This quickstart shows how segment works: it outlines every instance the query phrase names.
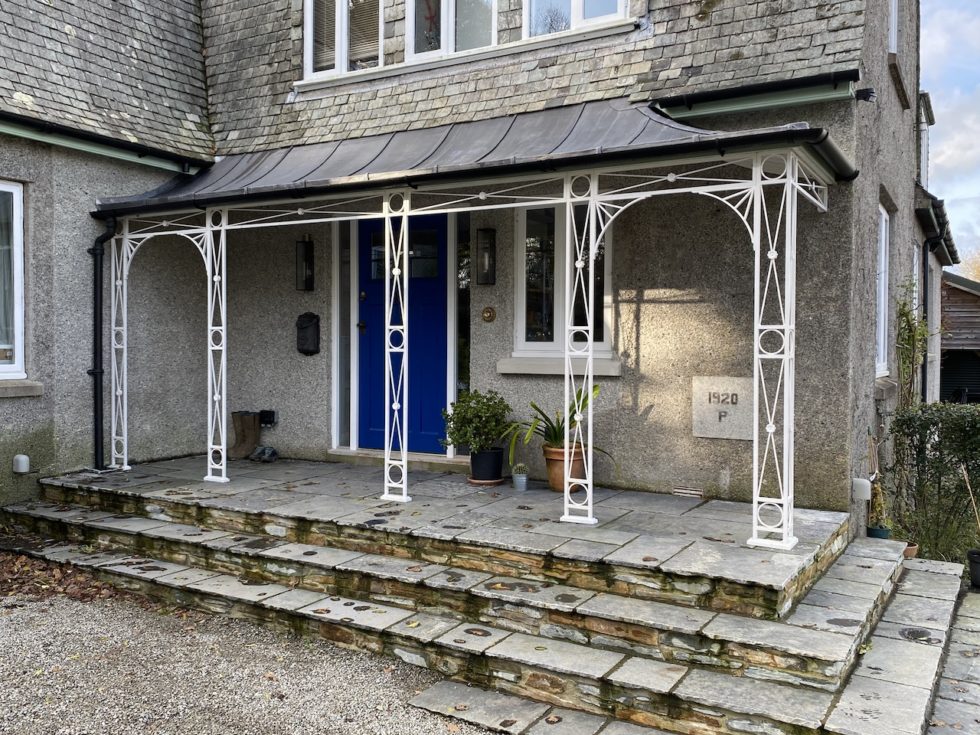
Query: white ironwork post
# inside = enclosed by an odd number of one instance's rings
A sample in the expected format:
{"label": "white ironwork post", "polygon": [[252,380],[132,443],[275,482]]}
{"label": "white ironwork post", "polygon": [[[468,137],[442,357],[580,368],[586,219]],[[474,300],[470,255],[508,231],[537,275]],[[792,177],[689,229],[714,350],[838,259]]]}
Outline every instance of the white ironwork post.
{"label": "white ironwork post", "polygon": [[[592,416],[594,331],[595,269],[598,246],[597,176],[566,177],[564,184],[565,216],[565,257],[567,286],[565,290],[564,379],[565,458],[564,463],[564,511],[561,521],[585,524],[597,524],[593,511],[593,433]],[[581,472],[577,469],[573,454],[582,451]],[[577,209],[586,215],[580,227],[575,217]],[[583,492],[581,498],[574,498],[573,492]],[[581,306],[576,314],[576,302]]]}
{"label": "white ironwork post", "polygon": [[207,474],[203,480],[215,482],[227,482],[226,385],[227,366],[226,343],[227,339],[226,278],[226,243],[228,216],[227,210],[210,210],[206,212],[207,222],[202,245],[207,274],[208,294],[207,302],[208,318],[207,338],[208,366],[208,437]]}
{"label": "white ironwork post", "polygon": [[386,192],[383,205],[385,245],[385,468],[383,500],[406,502],[411,500],[408,491],[407,444],[408,438],[408,410],[409,268],[408,232],[409,228],[410,194],[406,191]]}
{"label": "white ironwork post", "polygon": [[[753,243],[755,254],[753,485],[753,533],[748,545],[787,550],[798,542],[793,534],[794,480],[795,317],[798,159],[793,153],[780,155],[757,155],[753,165]],[[766,190],[780,193],[775,211],[769,211]]]}
{"label": "white ironwork post", "polygon": [[127,317],[128,277],[133,248],[129,235],[129,221],[123,219],[121,235],[112,238],[111,251],[111,415],[110,423],[111,449],[111,468],[129,470],[128,457],[128,325]]}

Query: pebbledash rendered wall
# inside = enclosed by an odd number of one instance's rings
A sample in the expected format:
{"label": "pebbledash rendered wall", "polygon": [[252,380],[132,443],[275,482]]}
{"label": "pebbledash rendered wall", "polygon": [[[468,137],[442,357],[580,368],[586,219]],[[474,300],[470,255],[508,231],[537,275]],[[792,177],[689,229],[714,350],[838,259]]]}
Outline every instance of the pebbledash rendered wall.
{"label": "pebbledash rendered wall", "polygon": [[[170,177],[170,173],[7,136],[0,136],[0,179],[19,182],[24,185],[25,315],[25,352],[27,381],[0,381],[0,503],[37,495],[37,477],[92,464],[92,418],[91,379],[85,372],[91,365],[92,265],[87,249],[104,228],[88,214],[97,196],[120,195],[157,186]],[[33,472],[25,476],[12,474],[12,457],[16,454],[29,454]]]}

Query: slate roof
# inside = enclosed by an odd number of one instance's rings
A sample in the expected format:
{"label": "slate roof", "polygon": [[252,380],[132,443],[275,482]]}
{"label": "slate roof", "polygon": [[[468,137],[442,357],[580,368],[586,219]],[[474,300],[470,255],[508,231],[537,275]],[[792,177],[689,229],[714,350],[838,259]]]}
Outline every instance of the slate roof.
{"label": "slate roof", "polygon": [[678,123],[652,111],[648,104],[619,99],[597,101],[534,112],[408,131],[228,156],[193,177],[178,177],[168,186],[140,196],[99,200],[97,209],[104,214],[126,214],[211,206],[223,202],[296,197],[345,190],[411,185],[438,179],[490,176],[517,170],[552,170],[598,159],[605,162],[707,151],[720,155],[736,150],[799,146],[809,149],[840,177],[851,179],[856,173],[824,131],[800,123],[733,133],[705,130]]}
{"label": "slate roof", "polygon": [[0,5],[0,112],[28,119],[59,124],[93,135],[143,146],[180,157],[209,161],[213,154],[213,141],[209,130],[202,48],[202,33],[197,0],[139,0],[84,2],[73,0],[11,0]]}

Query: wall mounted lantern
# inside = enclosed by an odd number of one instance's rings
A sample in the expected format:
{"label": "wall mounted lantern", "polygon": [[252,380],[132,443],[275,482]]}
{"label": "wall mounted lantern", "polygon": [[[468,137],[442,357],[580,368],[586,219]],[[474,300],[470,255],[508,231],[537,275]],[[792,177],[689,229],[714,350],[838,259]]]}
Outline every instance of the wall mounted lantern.
{"label": "wall mounted lantern", "polygon": [[314,243],[310,235],[305,235],[304,239],[296,242],[296,289],[300,291],[314,291]]}
{"label": "wall mounted lantern", "polygon": [[496,253],[495,230],[491,228],[477,229],[477,238],[476,281],[477,285],[494,285],[496,277]]}

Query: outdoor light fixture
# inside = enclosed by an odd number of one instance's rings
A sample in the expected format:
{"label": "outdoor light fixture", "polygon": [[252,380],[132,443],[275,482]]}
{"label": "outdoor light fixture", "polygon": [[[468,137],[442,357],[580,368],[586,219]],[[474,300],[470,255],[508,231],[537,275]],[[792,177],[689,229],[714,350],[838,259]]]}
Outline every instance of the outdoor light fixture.
{"label": "outdoor light fixture", "polygon": [[862,88],[855,91],[855,100],[871,102],[876,100],[877,95],[875,89],[870,87],[868,88]]}
{"label": "outdoor light fixture", "polygon": [[310,235],[305,235],[304,239],[296,242],[296,289],[300,291],[314,291],[314,244]]}
{"label": "outdoor light fixture", "polygon": [[476,281],[477,285],[494,285],[496,274],[496,253],[495,230],[491,228],[477,229],[477,254]]}

